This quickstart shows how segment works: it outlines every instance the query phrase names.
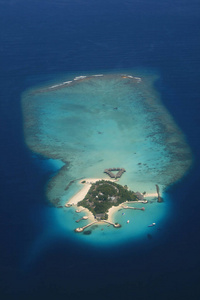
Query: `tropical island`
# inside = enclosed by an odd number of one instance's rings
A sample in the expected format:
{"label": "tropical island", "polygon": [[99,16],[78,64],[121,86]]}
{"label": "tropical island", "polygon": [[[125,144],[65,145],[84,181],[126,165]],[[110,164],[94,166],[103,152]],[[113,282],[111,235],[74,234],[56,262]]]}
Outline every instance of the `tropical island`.
{"label": "tropical island", "polygon": [[[95,218],[98,219],[104,220],[108,219],[108,210],[113,206],[118,206],[122,203],[126,202],[127,201],[137,201],[139,200],[137,194],[132,191],[128,190],[128,188],[126,185],[124,186],[117,184],[116,182],[104,180],[100,180],[92,184],[88,192],[82,201],[78,202],[77,206],[81,206],[88,209],[90,211],[91,211]],[[83,180],[82,183],[86,183]]]}
{"label": "tropical island", "polygon": [[[155,81],[159,79],[159,74],[152,72],[129,70],[127,73],[88,74],[74,77],[68,73],[65,80],[52,82],[36,89],[32,88],[23,93],[22,100],[25,142],[32,151],[53,162],[55,172],[46,186],[46,195],[51,204],[59,208],[64,208],[63,221],[69,229],[71,225],[64,221],[66,214],[73,223],[77,215],[73,212],[79,213],[80,227],[76,228],[76,232],[85,232],[91,224],[104,223],[120,229],[120,224],[116,223],[115,213],[120,210],[145,210],[138,203],[149,203],[162,202],[163,191],[183,177],[190,169],[193,159],[190,147],[187,143],[183,134],[163,104],[155,87]],[[148,205],[144,219],[153,224],[156,216],[160,217],[161,211],[166,214],[164,210],[165,205],[161,205],[159,210],[155,210],[154,220],[151,210],[152,206]],[[146,191],[146,194],[130,192],[124,184],[135,190]],[[140,231],[140,226],[135,226],[135,230],[126,233],[131,236]],[[104,168],[109,165],[117,166],[120,161],[124,168]],[[118,239],[118,234],[114,237],[109,229],[106,236]],[[117,185],[116,180],[121,180],[123,186]],[[119,178],[129,169],[122,180]],[[73,206],[67,213],[65,208]],[[84,226],[84,220],[88,220],[88,224]],[[102,169],[106,175],[100,174]],[[104,178],[105,182],[98,183]],[[153,191],[156,184],[156,192]],[[133,200],[134,206],[130,205]],[[82,183],[80,188],[80,179]]]}

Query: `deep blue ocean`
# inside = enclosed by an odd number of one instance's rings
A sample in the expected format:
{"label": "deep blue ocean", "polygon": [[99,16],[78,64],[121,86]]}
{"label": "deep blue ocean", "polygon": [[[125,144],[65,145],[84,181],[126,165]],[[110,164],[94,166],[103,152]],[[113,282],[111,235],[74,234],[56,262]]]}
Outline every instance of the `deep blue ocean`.
{"label": "deep blue ocean", "polygon": [[[0,213],[1,250],[0,259],[0,299],[153,299],[200,299],[200,219],[199,215],[200,205],[199,187],[200,181],[200,166],[199,162],[200,144],[200,37],[200,0],[91,0],[25,0],[0,0],[0,158],[1,162]],[[117,71],[128,68],[141,68],[159,71],[160,77],[155,86],[161,94],[162,100],[186,136],[194,156],[194,165],[186,177],[170,189],[169,193],[173,202],[173,210],[159,239],[153,237],[146,245],[131,243],[104,250],[90,247],[59,235],[52,242],[42,243],[42,237],[48,226],[55,226],[47,220],[47,212],[51,208],[45,197],[44,188],[53,171],[42,167],[34,158],[24,142],[21,102],[21,94],[28,88],[42,84],[64,74],[71,73],[91,72],[99,70]]]}

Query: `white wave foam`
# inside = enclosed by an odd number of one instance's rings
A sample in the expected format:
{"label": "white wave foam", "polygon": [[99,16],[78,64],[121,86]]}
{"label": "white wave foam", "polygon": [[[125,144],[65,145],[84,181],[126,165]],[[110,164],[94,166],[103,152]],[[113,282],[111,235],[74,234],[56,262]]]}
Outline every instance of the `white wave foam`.
{"label": "white wave foam", "polygon": [[49,89],[53,89],[64,85],[66,84],[69,84],[73,81],[65,81],[67,82],[63,82],[59,84],[55,85],[49,87]]}
{"label": "white wave foam", "polygon": [[137,80],[137,82],[141,82],[142,79],[139,77],[135,77],[133,78]]}
{"label": "white wave foam", "polygon": [[78,76],[74,78],[74,80],[78,80],[86,78],[88,76]]}
{"label": "white wave foam", "polygon": [[65,81],[67,82],[63,82],[63,84],[69,84],[73,81]]}
{"label": "white wave foam", "polygon": [[55,85],[54,85],[48,88],[51,89],[64,85],[63,84],[63,83]]}

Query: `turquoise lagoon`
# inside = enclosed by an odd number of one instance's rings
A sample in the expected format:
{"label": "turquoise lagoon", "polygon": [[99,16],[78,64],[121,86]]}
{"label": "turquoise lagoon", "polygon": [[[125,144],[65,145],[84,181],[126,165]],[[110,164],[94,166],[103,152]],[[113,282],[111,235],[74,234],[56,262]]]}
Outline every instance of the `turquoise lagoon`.
{"label": "turquoise lagoon", "polygon": [[[173,210],[169,200],[165,194],[163,203],[158,203],[154,197],[148,198],[149,203],[145,205],[145,211],[120,210],[115,213],[114,220],[122,225],[121,229],[116,229],[111,226],[103,225],[96,225],[90,228],[92,234],[74,233],[74,228],[86,225],[88,221],[81,221],[78,226],[75,221],[85,214],[85,211],[79,214],[75,212],[76,207],[66,208],[64,206],[74,194],[82,188],[79,182],[82,178],[109,178],[102,172],[107,168],[118,167],[125,168],[126,171],[118,182],[127,186],[134,191],[153,193],[157,190],[154,185],[158,184],[162,193],[171,185],[178,181],[187,173],[192,163],[192,154],[183,134],[176,124],[172,117],[161,102],[159,92],[154,88],[154,83],[158,78],[158,74],[147,72],[135,72],[129,71],[113,74],[107,73],[94,75],[89,74],[76,77],[68,75],[60,82],[52,83],[42,87],[30,89],[23,94],[22,104],[24,119],[24,132],[26,144],[33,152],[41,155],[52,163],[52,159],[59,170],[49,181],[46,188],[46,195],[49,201],[54,204],[55,208],[51,209],[50,215],[59,226],[61,231],[65,234],[73,234],[78,240],[97,245],[108,245],[141,238],[147,235],[151,237],[152,232],[158,234],[158,228],[161,224],[165,224],[169,211]],[[153,222],[157,223],[152,229],[147,226]],[[133,204],[140,207],[145,204]]]}

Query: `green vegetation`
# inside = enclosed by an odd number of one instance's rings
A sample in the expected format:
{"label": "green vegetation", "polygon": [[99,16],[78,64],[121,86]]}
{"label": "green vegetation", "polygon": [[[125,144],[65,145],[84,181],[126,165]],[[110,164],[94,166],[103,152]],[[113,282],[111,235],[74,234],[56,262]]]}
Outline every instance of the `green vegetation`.
{"label": "green vegetation", "polygon": [[102,219],[107,219],[108,217],[107,213],[106,212],[113,206],[117,206],[122,203],[126,201],[134,201],[138,200],[137,197],[133,191],[129,191],[126,186],[122,186],[114,182],[101,180],[93,184],[84,199],[78,203],[78,206],[82,206],[90,210],[94,215],[95,216]]}

